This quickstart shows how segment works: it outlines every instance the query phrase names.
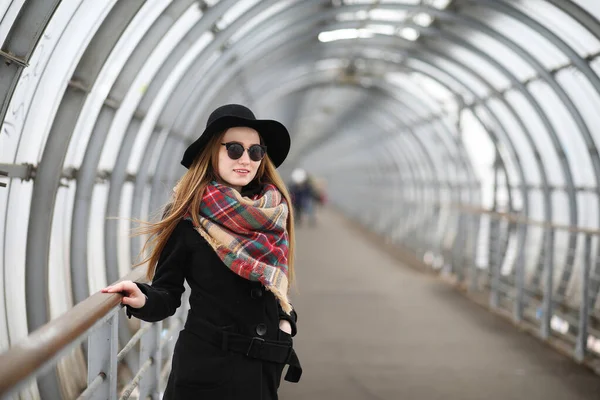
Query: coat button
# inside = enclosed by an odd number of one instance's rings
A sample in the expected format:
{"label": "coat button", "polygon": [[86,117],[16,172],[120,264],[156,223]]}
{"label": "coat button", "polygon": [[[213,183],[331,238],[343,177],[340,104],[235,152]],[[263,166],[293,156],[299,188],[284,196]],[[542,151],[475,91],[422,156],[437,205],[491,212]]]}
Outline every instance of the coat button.
{"label": "coat button", "polygon": [[263,294],[262,289],[260,288],[252,288],[250,292],[251,298],[256,299],[261,298]]}
{"label": "coat button", "polygon": [[267,332],[267,326],[263,323],[259,323],[256,327],[256,333],[260,336],[264,336]]}

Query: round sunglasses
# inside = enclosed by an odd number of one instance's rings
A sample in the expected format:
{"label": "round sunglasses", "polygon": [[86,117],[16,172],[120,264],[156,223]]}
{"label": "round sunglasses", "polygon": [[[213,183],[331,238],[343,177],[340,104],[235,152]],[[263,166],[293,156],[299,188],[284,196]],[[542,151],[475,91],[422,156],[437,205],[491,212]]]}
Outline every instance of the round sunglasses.
{"label": "round sunglasses", "polygon": [[243,154],[246,149],[248,152],[249,158],[253,161],[257,162],[262,160],[266,153],[267,147],[263,145],[254,144],[247,149],[244,148],[242,144],[235,142],[229,142],[227,143],[221,143],[222,146],[223,144],[226,148],[228,156],[233,160],[239,159]]}

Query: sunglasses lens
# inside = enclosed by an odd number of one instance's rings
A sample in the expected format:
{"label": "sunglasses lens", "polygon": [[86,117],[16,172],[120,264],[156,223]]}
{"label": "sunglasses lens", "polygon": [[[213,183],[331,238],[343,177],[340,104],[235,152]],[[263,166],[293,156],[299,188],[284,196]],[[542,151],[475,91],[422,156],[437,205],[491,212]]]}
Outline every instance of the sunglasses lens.
{"label": "sunglasses lens", "polygon": [[259,161],[263,159],[265,154],[264,148],[258,145],[252,145],[249,149],[249,156],[252,161]]}
{"label": "sunglasses lens", "polygon": [[227,151],[228,155],[231,159],[236,160],[240,158],[243,155],[244,149],[242,145],[237,143],[232,143],[227,147]]}

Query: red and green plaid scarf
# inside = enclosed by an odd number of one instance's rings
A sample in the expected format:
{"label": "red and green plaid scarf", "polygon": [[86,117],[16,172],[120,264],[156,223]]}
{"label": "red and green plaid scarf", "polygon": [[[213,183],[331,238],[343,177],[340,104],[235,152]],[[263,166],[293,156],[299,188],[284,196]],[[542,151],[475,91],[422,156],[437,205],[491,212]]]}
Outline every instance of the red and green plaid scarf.
{"label": "red and green plaid scarf", "polygon": [[[260,282],[277,297],[284,311],[289,314],[292,308],[288,299],[288,249],[289,243],[286,225],[289,210],[288,205],[279,190],[273,184],[266,184],[260,193],[251,198],[242,196],[237,190],[213,181],[207,186],[201,204],[199,216],[201,226],[194,228],[204,237],[227,267],[236,274],[248,280]],[[192,220],[189,214],[185,219]]]}

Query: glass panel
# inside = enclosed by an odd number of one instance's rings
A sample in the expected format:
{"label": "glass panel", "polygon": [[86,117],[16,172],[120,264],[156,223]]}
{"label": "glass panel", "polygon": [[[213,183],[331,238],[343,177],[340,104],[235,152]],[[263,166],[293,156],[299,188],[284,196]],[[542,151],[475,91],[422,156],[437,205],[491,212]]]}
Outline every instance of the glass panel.
{"label": "glass panel", "polygon": [[521,184],[521,176],[519,172],[519,168],[513,156],[505,137],[506,135],[502,132],[500,132],[500,128],[495,119],[492,118],[490,112],[481,106],[476,106],[474,110],[476,114],[484,125],[486,126],[491,133],[495,133],[498,141],[495,146],[504,164],[506,171],[509,176],[510,184],[513,185]]}
{"label": "glass panel", "polygon": [[131,208],[134,188],[134,184],[131,182],[126,182],[123,186],[121,196],[121,200],[119,204],[119,218],[117,229],[117,234],[118,238],[117,243],[119,276],[123,276],[131,271],[132,261],[137,258],[137,254],[132,254],[130,246],[131,242],[130,238],[131,230],[134,226],[130,223],[131,213]]}
{"label": "glass panel", "polygon": [[[85,36],[86,29],[75,22],[71,24],[71,20],[76,19],[89,26],[94,24],[86,19],[76,17],[80,1],[62,2],[50,20],[28,63],[36,68],[26,68],[20,77],[10,102],[0,133],[0,162],[37,163],[43,144],[48,126],[42,128],[42,111],[55,106],[55,102],[48,99],[62,98],[57,93],[64,90],[64,85],[61,85],[61,68],[68,67],[69,53],[61,53],[62,46],[66,46],[61,38],[72,36],[72,32],[80,28],[79,35]],[[94,17],[93,13],[100,12],[92,7],[87,18]],[[74,41],[71,45],[74,50],[78,47]],[[17,150],[21,153],[17,158]],[[6,137],[7,132],[11,137]]]}
{"label": "glass panel", "polygon": [[481,183],[482,191],[482,206],[486,208],[491,208],[493,200],[493,165],[495,157],[495,147],[493,142],[491,141],[487,132],[480,122],[473,114],[471,110],[465,109],[461,114],[461,134],[463,143],[470,160],[478,179]]}
{"label": "glass panel", "polygon": [[537,59],[549,70],[568,63],[568,58],[549,41],[531,28],[507,15],[486,9],[484,18],[480,15],[481,9],[473,8],[475,9],[465,9],[465,13],[470,14],[477,19],[483,19],[491,28],[510,39],[519,46],[525,49]]}
{"label": "glass panel", "polygon": [[[600,96],[588,79],[578,69],[570,68],[560,71],[556,76],[557,80],[568,94],[578,110],[582,115],[591,134],[596,143],[596,147],[600,147],[600,132],[597,128],[600,124],[600,117],[597,112],[600,108]],[[600,60],[595,60],[591,65],[595,72],[600,73]]]}
{"label": "glass panel", "polygon": [[475,92],[478,97],[486,97],[489,93],[488,87],[477,78],[470,73],[466,71],[461,67],[452,62],[446,60],[435,56],[429,57],[440,70],[444,71]]}
{"label": "glass panel", "polygon": [[425,74],[431,78],[436,80],[440,85],[442,84],[450,88],[452,92],[464,99],[465,102],[470,103],[474,101],[474,96],[461,84],[454,79],[450,78],[449,75],[443,72],[438,68],[419,60],[409,58],[406,61],[407,66],[416,70],[420,73]]}
{"label": "glass panel", "polygon": [[76,186],[74,181],[70,181],[66,186],[61,186],[57,193],[52,223],[48,264],[48,282],[49,292],[53,294],[49,298],[49,305],[50,319],[54,319],[68,310],[73,306],[71,275],[70,266],[70,251],[71,223],[73,212],[73,204]]}
{"label": "glass panel", "polygon": [[585,236],[579,233],[576,247],[575,256],[572,275],[571,275],[565,296],[565,302],[572,307],[577,307],[581,302],[581,292],[582,286],[581,271],[584,266],[585,248]]}
{"label": "glass panel", "polygon": [[[10,346],[8,328],[9,323],[7,317],[5,296],[1,294],[0,299],[0,353],[7,349]],[[7,209],[9,189],[12,183],[8,182],[7,187],[0,188],[0,243],[4,244],[6,235],[5,224],[6,214],[10,211]],[[5,281],[6,274],[6,270],[14,267],[11,262],[7,262],[8,259],[5,256],[5,246],[1,244],[0,249],[0,292],[5,293],[5,287],[8,286],[8,281]]]}
{"label": "glass panel", "polygon": [[106,276],[105,247],[104,233],[105,231],[105,213],[109,186],[106,182],[95,185],[91,200],[90,215],[88,235],[88,258],[88,284],[90,289],[90,293],[94,293],[107,285]]}
{"label": "glass panel", "polygon": [[452,46],[451,51],[452,58],[472,69],[488,82],[491,83],[494,88],[498,90],[503,90],[510,85],[510,81],[506,78],[504,74],[499,71],[486,60],[470,51],[458,46]]}
{"label": "glass panel", "polygon": [[266,20],[281,11],[289,7],[295,0],[279,0],[276,4],[272,6],[259,15],[252,19],[241,27],[232,35],[229,41],[230,43],[234,43],[244,36],[253,29],[258,29],[259,25]]}
{"label": "glass panel", "polygon": [[[116,0],[102,2],[86,1],[84,5],[75,11],[75,15],[60,15],[65,20],[57,20],[57,14],[53,15],[43,37],[49,36],[53,39],[58,36],[58,41],[52,50],[38,44],[35,49],[44,54],[39,57],[48,57],[48,61],[44,68],[41,64],[35,72],[41,76],[40,82],[32,91],[34,95],[29,106],[29,111],[24,114],[22,137],[18,152],[16,163],[31,163],[36,164],[41,157],[46,141],[54,121],[59,103],[82,53],[92,39],[94,33],[112,8]],[[11,103],[22,100],[13,96]],[[23,74],[21,80],[32,76]],[[25,86],[30,86],[33,82],[27,82]]]}
{"label": "glass panel", "polygon": [[515,110],[524,122],[532,136],[543,162],[548,175],[548,180],[551,185],[564,185],[564,178],[559,160],[544,125],[535,110],[526,98],[519,92],[515,90],[509,90],[505,96],[508,102],[510,102]]}
{"label": "glass panel", "polygon": [[193,4],[186,11],[169,30],[160,41],[130,86],[128,91],[115,115],[114,119],[107,135],[99,164],[99,169],[112,170],[123,139],[124,134],[139,103],[145,94],[145,90],[152,81],[159,70],[165,61],[183,38],[196,23],[201,18],[201,14],[196,4]]}
{"label": "glass panel", "polygon": [[524,60],[507,46],[484,33],[461,27],[450,27],[449,30],[457,32],[463,39],[472,44],[495,59],[514,75],[518,80],[523,81],[527,80],[536,75],[536,71]]}
{"label": "glass panel", "polygon": [[8,34],[18,15],[21,8],[25,2],[25,0],[7,0],[0,4],[0,44],[4,43]]}
{"label": "glass panel", "polygon": [[579,208],[578,222],[577,225],[584,228],[594,229],[598,229],[600,227],[599,218],[600,218],[598,202],[598,195],[594,193],[590,192],[577,192],[577,197]]}
{"label": "glass panel", "polygon": [[527,0],[529,1],[515,2],[514,6],[522,11],[528,16],[536,20],[549,29],[558,36],[583,57],[600,51],[600,42],[581,25],[567,14],[545,1],[537,0]]}
{"label": "glass panel", "polygon": [[[543,244],[543,230],[535,226],[530,226],[527,230],[525,253],[525,272],[526,282],[530,282],[537,267],[540,251]],[[531,219],[541,221],[545,220],[544,219],[543,211],[544,197],[543,191],[532,189],[529,193],[529,206]]]}
{"label": "glass panel", "polygon": [[[554,266],[554,287],[555,289],[562,279],[562,274],[565,269],[566,265],[565,261],[568,253],[568,245],[570,233],[563,230],[558,230],[555,232],[554,255],[555,259]],[[567,196],[564,191],[555,191],[552,195],[552,202],[554,214],[553,219],[554,223],[567,225],[569,222],[569,211],[571,207]]]}
{"label": "glass panel", "polygon": [[514,116],[500,100],[496,99],[489,99],[488,105],[496,116],[504,125],[509,136],[514,144],[522,164],[527,182],[525,183],[536,185],[540,184],[540,175],[538,167],[534,160],[535,160],[533,152],[527,140],[523,131]]}
{"label": "glass panel", "polygon": [[5,283],[10,283],[3,288],[6,304],[6,309],[10,342],[14,343],[28,335],[27,320],[25,277],[27,238],[33,181],[23,181],[11,180],[5,227],[6,231],[10,233],[4,237],[4,259],[10,261],[9,267],[4,269],[4,277]]}
{"label": "glass panel", "polygon": [[216,22],[217,29],[223,30],[243,14],[252,8],[260,0],[241,0],[236,2],[233,6],[228,9],[222,17],[221,19]]}
{"label": "glass panel", "polygon": [[530,83],[529,87],[531,92],[545,110],[548,116],[555,128],[561,142],[561,146],[572,168],[573,176],[576,185],[582,185],[591,183],[591,177],[592,165],[587,148],[571,115],[550,86],[544,82],[540,81]]}
{"label": "glass panel", "polygon": [[110,91],[130,56],[143,38],[170,2],[169,0],[159,0],[161,1],[148,2],[138,11],[121,36],[105,62],[92,88],[78,117],[65,159],[64,165],[79,168],[81,164],[91,135],[104,102],[107,98]]}
{"label": "glass panel", "polygon": [[598,19],[600,19],[600,3],[596,0],[570,0],[572,1],[589,12],[590,14],[594,16]]}

